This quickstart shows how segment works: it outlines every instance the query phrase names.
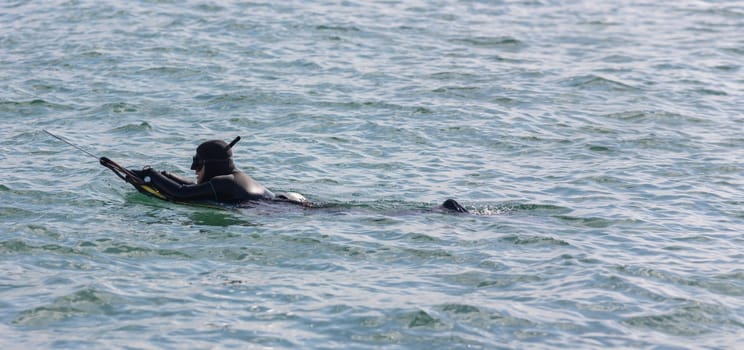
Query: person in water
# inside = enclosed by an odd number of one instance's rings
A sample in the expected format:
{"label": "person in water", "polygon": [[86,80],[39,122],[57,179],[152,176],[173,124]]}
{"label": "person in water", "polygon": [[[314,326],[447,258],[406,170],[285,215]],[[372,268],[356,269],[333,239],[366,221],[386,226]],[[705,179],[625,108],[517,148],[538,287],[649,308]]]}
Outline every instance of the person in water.
{"label": "person in water", "polygon": [[155,188],[171,200],[180,201],[214,201],[226,203],[236,203],[259,200],[281,200],[304,204],[308,202],[302,195],[295,193],[281,193],[276,195],[246,174],[236,168],[232,158],[232,147],[241,139],[238,137],[229,144],[221,140],[210,140],[199,145],[192,159],[191,170],[195,171],[197,181],[195,182],[177,175],[164,171],[159,172],[147,166],[142,170],[133,170],[133,172],[151,186]]}
{"label": "person in water", "polygon": [[[232,147],[241,139],[238,137],[229,144],[221,140],[210,140],[199,145],[192,160],[191,169],[195,171],[197,179],[195,183],[190,180],[165,171],[159,172],[149,167],[139,170],[131,170],[146,183],[155,188],[171,200],[180,201],[214,201],[226,203],[239,203],[247,201],[268,200],[275,200],[289,202],[306,206],[311,206],[310,202],[301,194],[290,192],[275,194],[246,174],[236,168],[232,159]],[[453,199],[447,199],[439,208],[459,213],[469,213],[466,209]]]}

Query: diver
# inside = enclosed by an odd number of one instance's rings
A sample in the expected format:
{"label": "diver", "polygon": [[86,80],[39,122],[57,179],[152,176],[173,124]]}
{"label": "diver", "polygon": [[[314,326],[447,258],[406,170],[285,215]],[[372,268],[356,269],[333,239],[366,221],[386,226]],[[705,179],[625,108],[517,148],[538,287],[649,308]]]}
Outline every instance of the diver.
{"label": "diver", "polygon": [[[239,135],[229,144],[221,140],[210,140],[199,145],[192,159],[191,170],[195,171],[197,178],[196,182],[165,171],[158,171],[148,166],[140,170],[129,170],[147,184],[156,189],[169,200],[185,202],[210,201],[232,204],[264,200],[288,202],[308,207],[316,206],[300,194],[292,192],[285,192],[275,194],[243,172],[237,169],[232,159],[232,148],[240,139]],[[453,199],[449,199],[436,208],[459,213],[468,213],[468,211]]]}
{"label": "diver", "polygon": [[260,200],[281,200],[305,205],[310,204],[305,197],[297,193],[280,193],[276,195],[246,174],[236,168],[232,158],[232,147],[241,139],[238,137],[229,144],[221,140],[210,140],[199,145],[193,158],[190,169],[196,172],[197,181],[195,182],[177,175],[164,171],[159,172],[150,167],[146,167],[141,170],[131,170],[147,184],[155,188],[169,199],[176,201],[214,201],[224,203],[237,203]]}

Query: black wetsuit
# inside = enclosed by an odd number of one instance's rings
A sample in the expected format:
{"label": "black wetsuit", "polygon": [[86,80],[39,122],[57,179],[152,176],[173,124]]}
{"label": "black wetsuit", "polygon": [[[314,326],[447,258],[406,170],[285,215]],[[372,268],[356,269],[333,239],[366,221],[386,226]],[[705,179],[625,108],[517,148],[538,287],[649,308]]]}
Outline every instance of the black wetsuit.
{"label": "black wetsuit", "polygon": [[[202,172],[203,182],[197,184],[190,180],[167,172],[160,172],[148,167],[141,170],[130,170],[145,183],[156,189],[168,200],[183,202],[213,201],[234,204],[248,201],[265,200],[274,200],[293,203],[308,207],[316,207],[299,193],[287,192],[274,194],[249,176],[237,169],[233,162],[231,149],[240,138],[238,137],[229,144],[221,140],[211,140],[200,144],[192,161],[191,169]],[[460,213],[468,213],[468,211],[453,199],[449,199],[437,208]],[[141,187],[135,186],[142,192],[146,192]]]}
{"label": "black wetsuit", "polygon": [[[156,189],[169,200],[183,202],[213,201],[230,204],[237,204],[249,201],[268,200],[287,202],[307,207],[320,207],[310,202],[300,194],[292,192],[285,192],[273,193],[244,173],[235,169],[230,174],[214,176],[207,181],[197,184],[190,180],[164,171],[158,172],[151,168],[146,168],[142,170],[130,170],[148,184]],[[465,213],[470,212],[453,199],[448,199],[432,210],[443,209],[448,212]]]}
{"label": "black wetsuit", "polygon": [[229,144],[221,140],[211,140],[200,144],[192,161],[191,169],[202,172],[202,183],[195,183],[189,179],[165,172],[159,172],[147,167],[142,170],[131,170],[147,184],[159,191],[166,199],[183,202],[213,201],[232,204],[249,201],[264,200],[279,200],[309,206],[310,204],[302,195],[290,192],[274,194],[249,176],[237,169],[233,162],[231,149],[240,138],[238,137]]}
{"label": "black wetsuit", "polygon": [[215,176],[204,182],[197,184],[187,179],[165,172],[158,172],[151,168],[133,171],[139,176],[169,199],[177,201],[215,201],[227,203],[234,203],[255,200],[272,200],[276,197],[273,193],[244,173],[238,170],[233,170],[230,174]]}

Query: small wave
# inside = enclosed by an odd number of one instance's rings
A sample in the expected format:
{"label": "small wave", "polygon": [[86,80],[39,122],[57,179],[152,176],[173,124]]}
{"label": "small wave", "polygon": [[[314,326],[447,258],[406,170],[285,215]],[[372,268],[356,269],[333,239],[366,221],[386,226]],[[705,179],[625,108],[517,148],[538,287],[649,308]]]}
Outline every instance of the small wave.
{"label": "small wave", "polygon": [[571,211],[571,209],[564,207],[553,205],[544,204],[522,203],[508,202],[497,206],[497,207],[506,212],[525,211],[535,212],[558,213],[567,213]]}
{"label": "small wave", "polygon": [[668,137],[664,135],[654,134],[650,134],[635,138],[622,140],[622,144],[625,145],[624,149],[648,149],[665,150],[673,152],[682,152],[687,146],[685,139],[675,138]]}
{"label": "small wave", "polygon": [[726,18],[739,19],[744,16],[744,11],[742,11],[740,7],[733,6],[731,7],[700,7],[702,8],[695,7],[687,8],[682,12],[687,12],[687,15],[694,16],[707,15],[711,15],[720,16]]}
{"label": "small wave", "polygon": [[567,242],[556,238],[551,237],[541,236],[517,235],[511,235],[503,237],[498,241],[511,243],[517,245],[537,245],[541,246],[546,245],[567,246],[571,245]]}
{"label": "small wave", "polygon": [[272,63],[273,66],[278,67],[283,69],[300,68],[303,72],[315,70],[321,70],[322,66],[318,63],[315,62],[308,59],[294,59],[296,60],[286,61],[278,60]]}
{"label": "small wave", "polygon": [[591,74],[584,76],[578,76],[565,79],[560,82],[564,85],[581,89],[596,90],[625,91],[638,90],[638,88],[632,86],[621,82]]}
{"label": "small wave", "polygon": [[469,73],[451,72],[447,71],[445,72],[441,72],[430,74],[429,77],[433,79],[440,80],[448,81],[457,80],[472,80],[479,78],[474,74]]}
{"label": "small wave", "polygon": [[23,218],[31,217],[35,217],[38,213],[25,209],[14,207],[0,207],[0,218],[7,220],[12,217]]}
{"label": "small wave", "polygon": [[593,26],[607,27],[610,26],[618,26],[622,25],[622,23],[604,20],[599,19],[597,20],[588,20],[580,21],[576,24],[582,25]]}
{"label": "small wave", "polygon": [[502,48],[506,47],[513,48],[517,48],[525,46],[523,42],[515,38],[509,36],[495,37],[489,37],[481,36],[483,37],[461,38],[451,40],[451,42],[465,44],[478,47],[495,48]]}
{"label": "small wave", "polygon": [[646,278],[650,278],[660,280],[666,282],[671,282],[677,284],[696,286],[700,284],[694,281],[685,279],[670,273],[658,270],[651,268],[644,267],[624,266],[619,266],[615,268],[618,272],[634,276]]}
{"label": "small wave", "polygon": [[589,151],[601,153],[609,153],[614,151],[614,149],[610,147],[601,145],[589,144],[585,146]]}
{"label": "small wave", "polygon": [[189,255],[176,250],[164,249],[163,248],[157,249],[153,249],[132,245],[125,243],[115,243],[117,242],[101,246],[102,252],[108,254],[129,257],[147,257],[151,256],[162,257],[191,258]]}
{"label": "small wave", "polygon": [[534,326],[534,323],[526,319],[510,316],[491,310],[486,310],[467,304],[444,304],[436,306],[435,309],[449,316],[456,321],[462,323],[477,327],[488,327],[494,324],[505,327],[525,327]]}
{"label": "small wave", "polygon": [[719,70],[725,72],[731,72],[731,73],[739,71],[742,67],[740,65],[730,64],[723,64],[719,65],[713,66],[714,69]]}
{"label": "small wave", "polygon": [[711,278],[705,277],[685,277],[670,272],[644,267],[620,266],[616,268],[618,272],[634,276],[658,280],[665,283],[703,288],[715,293],[734,296],[740,296],[744,295],[744,286],[741,282],[744,278],[742,272],[730,274],[715,276]]}
{"label": "small wave", "polygon": [[181,77],[194,76],[201,74],[202,72],[196,69],[176,67],[160,66],[162,67],[156,67],[146,68],[141,70],[135,73],[144,76],[161,75]]}
{"label": "small wave", "polygon": [[408,328],[424,328],[439,329],[443,329],[446,325],[443,321],[437,318],[422,310],[409,313],[402,316],[402,320],[407,321]]}
{"label": "small wave", "polygon": [[720,50],[733,54],[740,55],[744,55],[744,48],[742,47],[727,47]]}
{"label": "small wave", "polygon": [[419,233],[410,233],[403,236],[407,240],[419,242],[437,242],[442,241],[439,239],[425,234]]}
{"label": "small wave", "polygon": [[[338,107],[351,110],[372,109],[404,110],[408,109],[410,108],[405,106],[382,101],[366,101],[362,102],[358,101],[351,101],[347,102],[320,102],[319,104],[323,106],[332,107]],[[412,110],[417,110],[424,107],[417,107]]]}
{"label": "small wave", "polygon": [[208,3],[210,4],[199,4],[194,7],[196,10],[205,12],[210,13],[215,13],[222,12],[226,10],[226,8],[217,4],[213,3]]}
{"label": "small wave", "polygon": [[452,348],[454,343],[454,348],[494,348],[494,346],[489,346],[480,339],[476,339],[466,334],[457,324],[463,324],[466,329],[477,332],[484,331],[491,331],[494,324],[506,327],[518,327],[531,326],[535,325],[526,320],[511,317],[495,312],[489,312],[477,311],[466,305],[452,304],[446,304],[433,307],[431,310],[403,310],[395,312],[389,316],[377,316],[367,317],[359,321],[360,325],[369,330],[353,335],[352,339],[356,341],[393,345],[398,347],[402,344],[416,344],[420,343],[432,348]]}
{"label": "small wave", "polygon": [[134,113],[139,112],[138,106],[124,102],[116,102],[114,103],[107,103],[100,106],[96,108],[96,111],[101,112],[106,112],[118,114],[129,113]]}
{"label": "small wave", "polygon": [[319,25],[315,27],[316,30],[325,31],[347,32],[360,32],[360,29],[354,26],[344,26],[324,25]]}
{"label": "small wave", "polygon": [[515,285],[523,285],[526,283],[537,282],[541,282],[543,279],[538,276],[534,275],[503,275],[496,279],[484,280],[477,283],[476,288],[504,288],[509,287]]}
{"label": "small wave", "polygon": [[446,86],[440,87],[432,90],[433,93],[444,94],[448,94],[463,97],[467,96],[466,93],[471,91],[475,91],[480,89],[479,87],[467,86]]}
{"label": "small wave", "polygon": [[425,107],[416,107],[413,112],[415,114],[432,114],[433,112],[432,110]]}
{"label": "small wave", "polygon": [[68,255],[85,255],[85,253],[79,250],[55,244],[32,245],[21,240],[13,240],[0,241],[0,253],[7,254],[16,254],[39,253],[54,253]]}
{"label": "small wave", "polygon": [[50,102],[42,99],[35,99],[28,101],[0,101],[0,112],[21,112],[26,111],[30,108],[41,108],[55,110],[71,110],[74,108],[69,106]]}
{"label": "small wave", "polygon": [[477,307],[465,304],[445,304],[438,307],[442,311],[457,314],[479,313],[481,311]]}
{"label": "small wave", "polygon": [[601,272],[597,272],[592,276],[590,286],[594,288],[597,288],[613,292],[621,293],[630,297],[648,299],[658,303],[668,300],[666,296],[660,294],[655,291],[647,289],[640,285],[635,284],[629,280],[616,275],[608,275]]}
{"label": "small wave", "polygon": [[729,273],[718,275],[715,277],[718,278],[728,280],[734,280],[744,282],[744,270],[740,270]]}
{"label": "small wave", "polygon": [[110,132],[121,133],[137,132],[150,131],[152,130],[152,126],[148,123],[146,122],[142,122],[138,124],[127,124],[110,130]]}
{"label": "small wave", "polygon": [[592,228],[605,228],[614,225],[620,221],[616,220],[613,220],[596,217],[579,217],[564,215],[559,215],[555,217],[563,221],[572,225],[578,226],[582,226]]}
{"label": "small wave", "polygon": [[712,89],[710,88],[699,88],[692,91],[696,93],[704,95],[719,96],[728,96],[729,94],[724,91]]}
{"label": "small wave", "polygon": [[269,93],[261,91],[251,91],[244,93],[227,93],[215,95],[209,94],[199,95],[195,97],[195,99],[204,101],[209,107],[221,110],[237,108],[245,105],[249,106],[264,102],[269,102],[281,104],[290,105],[297,103],[297,100],[295,96],[273,93]]}
{"label": "small wave", "polygon": [[215,95],[207,94],[199,95],[194,98],[200,100],[205,100],[210,103],[233,102],[238,102],[251,99],[251,98],[255,98],[256,94],[247,95],[245,94],[234,94],[227,93],[223,94]]}
{"label": "small wave", "polygon": [[615,63],[627,63],[634,62],[636,59],[630,56],[623,55],[617,54],[611,54],[600,59],[604,62]]}
{"label": "small wave", "polygon": [[648,329],[676,336],[694,336],[713,332],[717,331],[726,326],[734,327],[740,329],[744,327],[744,325],[729,314],[728,310],[721,306],[701,303],[697,303],[688,304],[678,308],[674,311],[668,313],[649,315],[630,317],[623,320],[623,323],[638,328]]}
{"label": "small wave", "polygon": [[540,276],[533,274],[513,274],[505,273],[493,274],[491,273],[487,274],[476,272],[464,272],[464,273],[445,275],[440,276],[448,282],[454,285],[465,286],[481,289],[506,288],[515,285],[522,285],[535,282],[541,282],[544,280]]}
{"label": "small wave", "polygon": [[408,248],[402,250],[416,259],[428,260],[435,259],[433,260],[446,259],[452,259],[454,256],[447,251],[440,249],[419,249]]}
{"label": "small wave", "polygon": [[44,325],[74,317],[105,314],[112,312],[112,307],[116,302],[119,297],[113,294],[90,288],[86,288],[68,295],[58,298],[51,304],[23,311],[13,320],[13,324],[25,326],[39,326]]}
{"label": "small wave", "polygon": [[744,296],[744,283],[738,282],[734,280],[726,278],[721,278],[717,277],[712,279],[700,282],[700,286],[713,292],[725,295],[741,297]]}

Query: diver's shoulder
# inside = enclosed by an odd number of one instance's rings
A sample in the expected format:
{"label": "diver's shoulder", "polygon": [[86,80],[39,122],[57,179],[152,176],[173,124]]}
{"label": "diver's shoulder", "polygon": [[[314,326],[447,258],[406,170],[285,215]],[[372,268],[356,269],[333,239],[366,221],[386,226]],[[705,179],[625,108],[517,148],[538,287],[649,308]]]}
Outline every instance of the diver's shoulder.
{"label": "diver's shoulder", "polygon": [[210,179],[210,181],[234,181],[240,178],[246,178],[250,179],[250,176],[240,171],[235,171],[231,173],[223,175],[217,175]]}

